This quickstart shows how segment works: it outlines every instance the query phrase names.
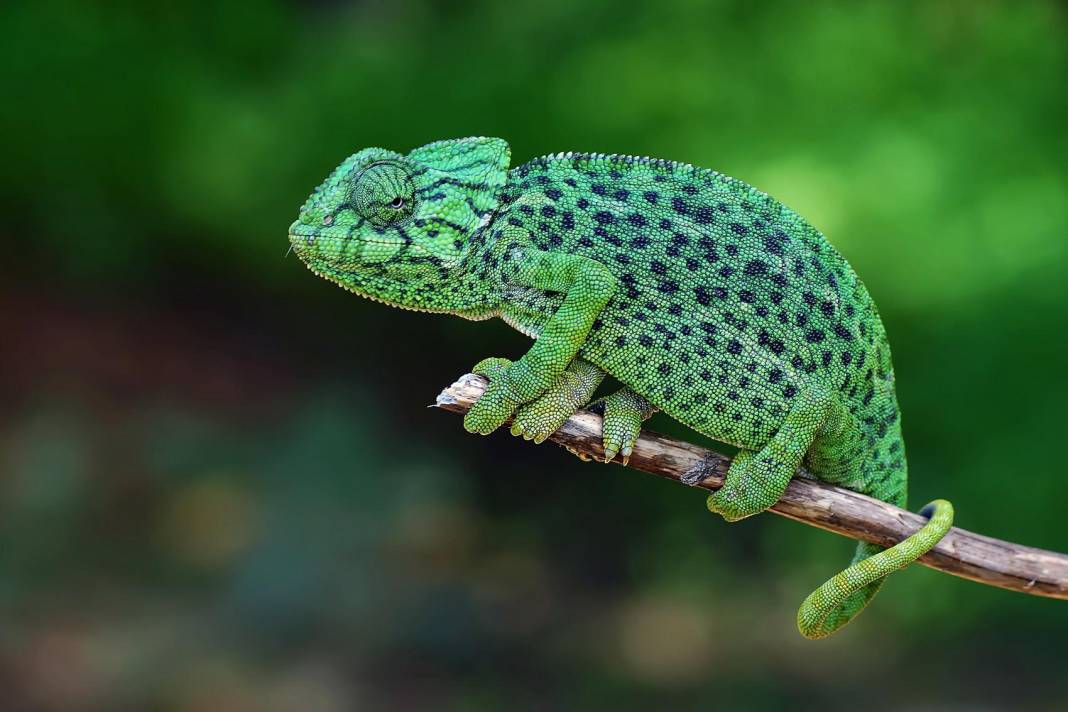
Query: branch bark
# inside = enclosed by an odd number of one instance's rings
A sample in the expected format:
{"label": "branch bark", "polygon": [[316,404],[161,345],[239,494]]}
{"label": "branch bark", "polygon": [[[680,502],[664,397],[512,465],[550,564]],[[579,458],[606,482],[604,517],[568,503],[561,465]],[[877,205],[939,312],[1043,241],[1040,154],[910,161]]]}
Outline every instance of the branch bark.
{"label": "branch bark", "polygon": [[[918,560],[923,565],[980,583],[1039,596],[1068,600],[1068,555],[1003,541],[954,527],[932,550]],[[927,521],[918,515],[855,492],[803,477],[797,477],[792,480],[783,496],[770,510],[776,514],[848,537],[891,547],[920,528]],[[629,467],[692,486],[714,491],[721,485],[731,459],[704,448],[644,430],[629,461]],[[549,438],[558,444],[588,456],[604,458],[601,443],[601,417],[588,411],[579,411]],[[482,394],[487,386],[485,378],[467,373],[438,396],[435,406],[456,413],[464,414]]]}

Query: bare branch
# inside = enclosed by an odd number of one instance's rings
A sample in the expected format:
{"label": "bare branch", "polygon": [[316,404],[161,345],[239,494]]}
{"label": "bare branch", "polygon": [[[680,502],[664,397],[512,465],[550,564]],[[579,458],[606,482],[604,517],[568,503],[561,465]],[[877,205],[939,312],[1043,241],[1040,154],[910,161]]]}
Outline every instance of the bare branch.
{"label": "bare branch", "polygon": [[[934,548],[918,561],[925,566],[985,584],[1034,595],[1068,600],[1068,555],[1020,545],[953,528]],[[858,493],[802,477],[793,479],[783,496],[770,510],[777,514],[854,539],[859,539],[885,546],[891,546],[916,531],[927,521],[920,516]],[[629,461],[629,467],[707,490],[716,490],[721,484],[731,459],[701,447],[649,432],[643,432]],[[558,444],[590,457],[604,458],[601,443],[601,417],[588,411],[580,411],[570,418],[550,439]],[[484,391],[487,383],[481,376],[466,374],[439,395],[436,406],[452,412],[465,413]]]}

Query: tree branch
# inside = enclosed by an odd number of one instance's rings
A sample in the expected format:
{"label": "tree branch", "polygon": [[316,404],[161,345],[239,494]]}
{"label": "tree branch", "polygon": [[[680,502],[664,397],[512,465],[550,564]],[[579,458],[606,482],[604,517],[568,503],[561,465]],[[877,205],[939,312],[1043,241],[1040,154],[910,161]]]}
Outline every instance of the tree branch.
{"label": "tree branch", "polygon": [[[1068,555],[1001,541],[954,527],[932,550],[918,560],[923,565],[977,582],[1034,595],[1068,600]],[[839,534],[884,546],[891,546],[916,531],[927,521],[920,516],[858,493],[802,477],[792,479],[783,497],[770,509],[776,514]],[[701,447],[649,432],[642,432],[629,462],[629,467],[707,490],[715,490],[721,485],[731,459]],[[601,417],[588,411],[580,411],[570,418],[549,440],[587,456],[603,458],[601,439]],[[436,406],[452,412],[464,414],[485,390],[486,380],[474,374],[466,374],[438,396]]]}

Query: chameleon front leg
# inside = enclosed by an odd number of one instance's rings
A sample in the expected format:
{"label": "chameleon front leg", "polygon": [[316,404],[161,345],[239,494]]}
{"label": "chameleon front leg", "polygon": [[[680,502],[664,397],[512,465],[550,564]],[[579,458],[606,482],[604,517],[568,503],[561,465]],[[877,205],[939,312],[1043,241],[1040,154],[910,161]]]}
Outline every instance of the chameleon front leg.
{"label": "chameleon front leg", "polygon": [[732,522],[757,514],[774,504],[782,495],[816,436],[827,423],[832,400],[821,389],[815,388],[801,393],[779,429],[767,444],[758,451],[743,450],[737,454],[727,472],[723,486],[707,498],[708,509]]}
{"label": "chameleon front leg", "polygon": [[501,366],[486,391],[464,417],[464,426],[468,431],[487,435],[504,423],[520,405],[534,401],[550,387],[574,358],[586,339],[596,317],[611,298],[616,288],[616,279],[607,268],[598,262],[578,255],[517,248],[511,252],[504,278],[516,285],[563,293],[565,297],[554,315],[548,320],[531,349],[514,363]]}

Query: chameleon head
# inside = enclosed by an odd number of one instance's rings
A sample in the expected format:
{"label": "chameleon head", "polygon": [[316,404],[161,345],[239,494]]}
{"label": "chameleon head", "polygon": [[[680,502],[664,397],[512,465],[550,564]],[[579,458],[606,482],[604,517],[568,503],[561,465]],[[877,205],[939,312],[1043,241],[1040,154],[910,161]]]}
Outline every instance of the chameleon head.
{"label": "chameleon head", "polygon": [[404,303],[405,295],[412,295],[411,283],[425,281],[458,263],[467,238],[487,223],[499,201],[498,191],[504,184],[510,157],[508,143],[496,138],[469,138],[432,143],[404,155],[378,148],[364,149],[343,161],[306,201],[288,232],[293,250],[312,271],[357,293],[401,306],[420,308],[424,305]]}

